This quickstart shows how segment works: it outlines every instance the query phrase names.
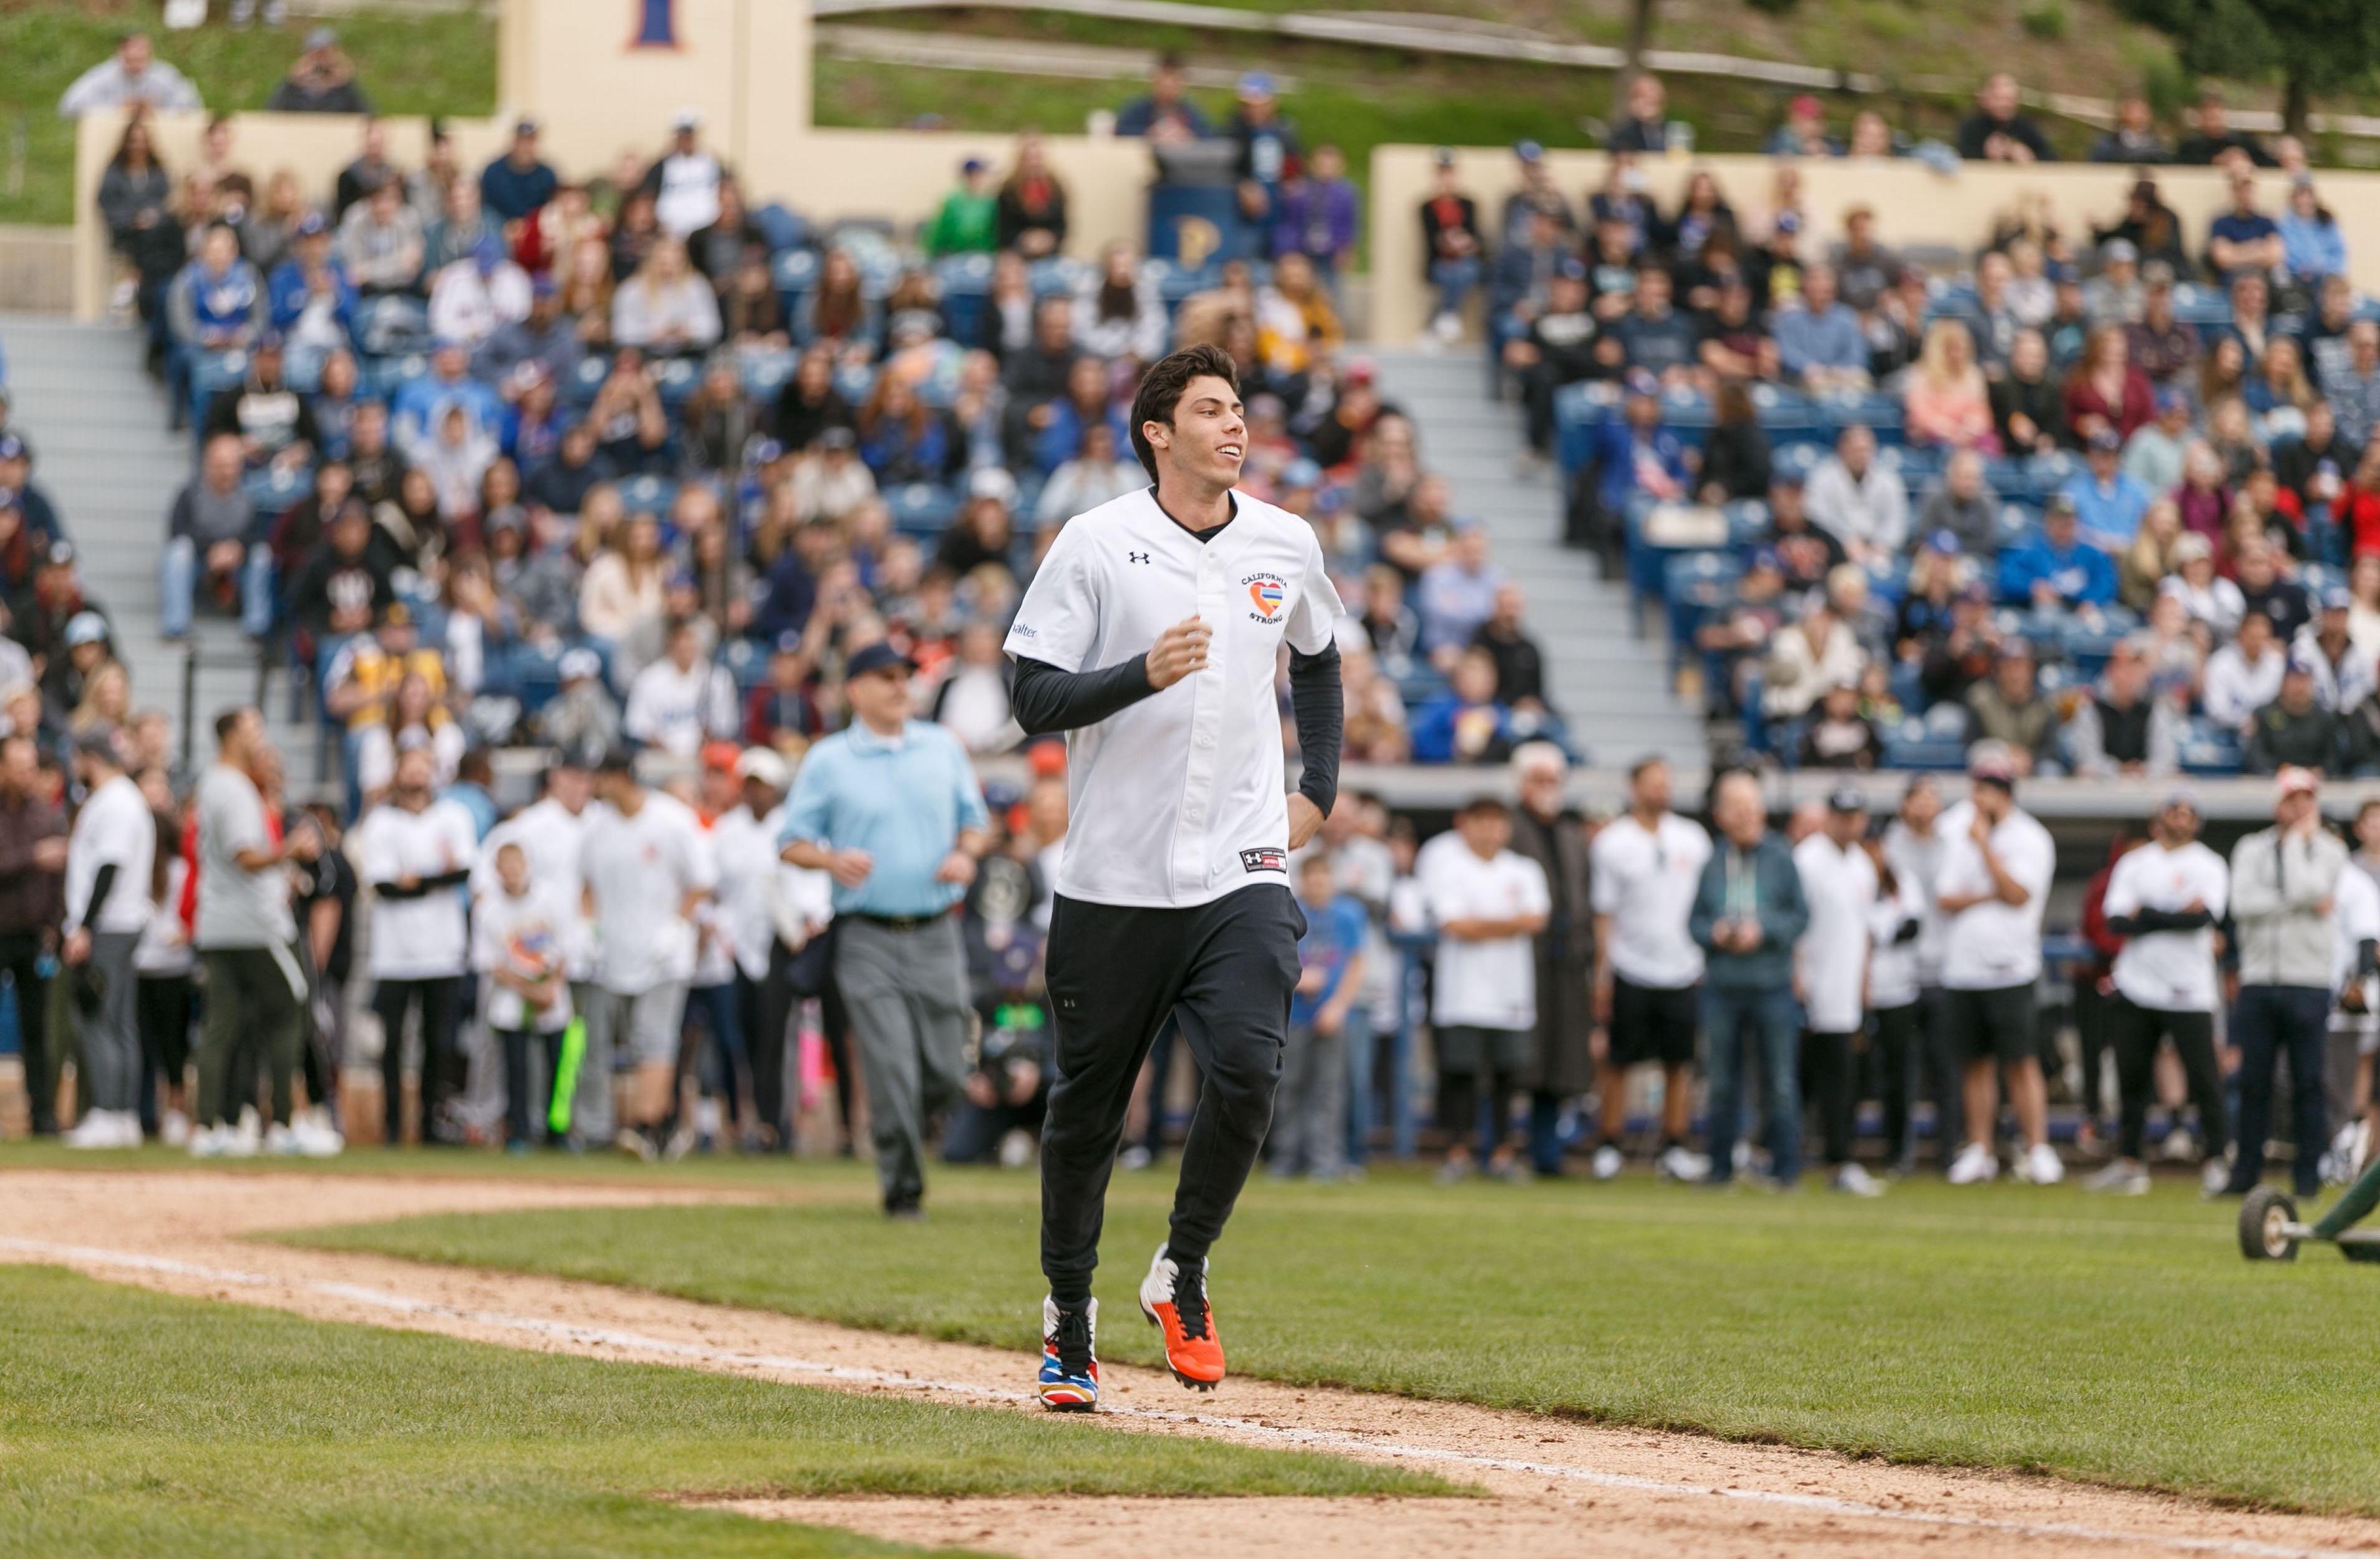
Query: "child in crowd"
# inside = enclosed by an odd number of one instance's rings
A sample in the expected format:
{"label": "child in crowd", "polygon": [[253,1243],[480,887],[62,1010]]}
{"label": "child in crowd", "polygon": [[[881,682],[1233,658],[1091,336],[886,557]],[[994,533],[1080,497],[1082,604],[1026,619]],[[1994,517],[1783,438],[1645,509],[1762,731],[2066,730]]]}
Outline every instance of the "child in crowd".
{"label": "child in crowd", "polygon": [[1284,1177],[1305,1169],[1319,1181],[1339,1178],[1344,1172],[1344,1118],[1348,1064],[1343,1042],[1346,1015],[1362,992],[1367,922],[1361,902],[1337,889],[1333,858],[1318,847],[1300,861],[1297,895],[1308,927],[1299,943],[1300,976],[1293,996],[1272,1133],[1271,1170]]}
{"label": "child in crowd", "polygon": [[[531,1117],[531,1103],[550,1097],[563,1066],[564,1040],[574,1017],[569,986],[565,975],[565,938],[573,912],[557,890],[532,882],[526,851],[509,841],[497,849],[497,886],[480,895],[474,912],[474,968],[488,979],[486,1019],[503,1044],[507,1108],[506,1144],[508,1152],[528,1152],[539,1137]],[[533,1040],[543,1051],[545,1090],[534,1088],[530,1057]]]}

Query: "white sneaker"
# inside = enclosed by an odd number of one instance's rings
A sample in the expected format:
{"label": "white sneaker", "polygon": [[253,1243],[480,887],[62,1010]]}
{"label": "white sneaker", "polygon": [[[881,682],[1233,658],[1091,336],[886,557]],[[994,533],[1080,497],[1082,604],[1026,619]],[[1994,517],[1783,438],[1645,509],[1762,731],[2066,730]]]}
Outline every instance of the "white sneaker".
{"label": "white sneaker", "polygon": [[2202,1169],[2202,1193],[2204,1198],[2212,1199],[2225,1194],[2228,1188],[2232,1167],[2229,1155],[2210,1157]]}
{"label": "white sneaker", "polygon": [[[90,1151],[115,1151],[140,1145],[140,1129],[135,1116],[116,1112],[94,1110],[87,1113],[76,1127],[62,1136],[60,1142],[68,1149]],[[124,1127],[128,1121],[130,1125],[130,1140],[127,1140]]]}
{"label": "white sneaker", "polygon": [[1153,1155],[1147,1147],[1136,1144],[1124,1149],[1119,1156],[1118,1168],[1129,1173],[1145,1171],[1150,1168],[1154,1161]]}
{"label": "white sneaker", "polygon": [[2186,1163],[2199,1157],[2196,1140],[2189,1131],[2178,1126],[2168,1130],[2159,1146],[2159,1156],[2168,1162]]}
{"label": "white sneaker", "polygon": [[648,1163],[658,1161],[659,1153],[653,1144],[644,1134],[633,1128],[623,1127],[615,1134],[613,1145],[616,1150]]}
{"label": "white sneaker", "polygon": [[1674,1143],[1659,1154],[1656,1161],[1657,1173],[1669,1179],[1696,1184],[1709,1177],[1710,1164],[1707,1157]]}
{"label": "white sneaker", "polygon": [[188,1139],[188,1151],[195,1158],[213,1158],[223,1156],[225,1135],[221,1127],[207,1127],[197,1129]]}
{"label": "white sneaker", "polygon": [[1947,1182],[1957,1187],[1988,1183],[1997,1177],[1998,1166],[1996,1159],[1990,1151],[1983,1145],[1971,1142],[1961,1149],[1947,1173]]}
{"label": "white sneaker", "polygon": [[305,1151],[298,1134],[291,1126],[276,1122],[265,1131],[262,1140],[262,1152],[269,1156],[301,1156]]}
{"label": "white sneaker", "polygon": [[232,1156],[253,1156],[258,1151],[261,1139],[261,1123],[258,1113],[252,1105],[243,1106],[238,1117],[236,1135],[239,1142],[244,1145],[243,1151]]}
{"label": "white sneaker", "polygon": [[1461,315],[1450,311],[1440,312],[1435,316],[1432,324],[1432,332],[1442,344],[1451,345],[1459,341],[1463,335],[1463,325]]}
{"label": "white sneaker", "polygon": [[2015,1177],[2023,1182],[2043,1186],[2058,1184],[2065,1177],[2064,1164],[2055,1150],[2046,1142],[2034,1144],[2012,1166]]}
{"label": "white sneaker", "polygon": [[1624,1166],[1624,1154],[1615,1144],[1606,1143],[1595,1150],[1591,1162],[1592,1177],[1599,1181],[1609,1181],[1620,1175]]}
{"label": "white sneaker", "polygon": [[1832,1188],[1840,1193],[1862,1198],[1881,1197],[1885,1191],[1884,1186],[1856,1163],[1847,1163],[1839,1167],[1832,1179]]}
{"label": "white sneaker", "polygon": [[344,1139],[329,1122],[327,1111],[317,1108],[299,1115],[292,1124],[290,1134],[297,1145],[295,1151],[302,1156],[323,1158],[338,1156],[344,1150]]}
{"label": "white sneaker", "polygon": [[1030,1132],[1020,1127],[1013,1129],[1004,1135],[998,1148],[998,1163],[1002,1168],[1012,1170],[1024,1168],[1033,1162],[1037,1140]]}
{"label": "white sneaker", "polygon": [[2087,1177],[2082,1183],[2086,1191],[2120,1196],[2145,1196],[2151,1188],[2151,1179],[2144,1167],[2131,1161],[2118,1160]]}
{"label": "white sneaker", "polygon": [[192,1139],[192,1123],[187,1114],[177,1110],[168,1109],[162,1114],[159,1131],[159,1139],[162,1145],[171,1149],[186,1149]]}

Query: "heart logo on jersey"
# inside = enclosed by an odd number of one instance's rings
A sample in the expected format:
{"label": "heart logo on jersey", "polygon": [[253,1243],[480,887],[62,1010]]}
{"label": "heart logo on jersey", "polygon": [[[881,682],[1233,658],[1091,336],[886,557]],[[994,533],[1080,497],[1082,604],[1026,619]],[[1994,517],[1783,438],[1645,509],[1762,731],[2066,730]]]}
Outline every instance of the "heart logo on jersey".
{"label": "heart logo on jersey", "polygon": [[1286,583],[1277,576],[1267,574],[1257,574],[1244,581],[1256,610],[1256,620],[1269,623],[1278,620],[1286,599]]}

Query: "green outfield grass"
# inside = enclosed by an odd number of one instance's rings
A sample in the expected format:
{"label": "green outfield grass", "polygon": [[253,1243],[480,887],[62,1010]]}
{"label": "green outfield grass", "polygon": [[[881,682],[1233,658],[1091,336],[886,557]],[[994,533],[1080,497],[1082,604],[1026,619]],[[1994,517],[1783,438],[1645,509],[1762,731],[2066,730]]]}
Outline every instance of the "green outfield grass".
{"label": "green outfield grass", "polygon": [[203,1553],[218,1559],[346,1555],[582,1559],[601,1555],[775,1556],[806,1559],[923,1551],[684,1507],[666,1496],[728,1493],[1424,1493],[1451,1492],[1439,1480],[1333,1457],[1272,1453],[1183,1439],[1087,1432],[1080,1424],[994,1410],[882,1400],[663,1368],[535,1354],[416,1334],[307,1321],[273,1310],[148,1294],[45,1268],[1,1267],[0,1280],[0,1556],[115,1559],[127,1554]]}
{"label": "green outfield grass", "polygon": [[[1254,1187],[1215,1259],[1214,1289],[1233,1369],[1300,1382],[1342,1384],[1924,1461],[2010,1468],[2296,1508],[2380,1513],[2380,1407],[2362,1360],[2380,1295],[2380,1274],[2317,1248],[2296,1265],[2248,1264],[2236,1252],[2232,1203],[2204,1204],[2178,1180],[2147,1200],[2104,1201],[2068,1188],[1900,1186],[1883,1201],[1717,1193],[1649,1182],[1435,1188],[1410,1173],[1389,1173],[1358,1187]],[[939,1173],[926,1226],[884,1224],[864,1179],[796,1168],[783,1181],[803,1198],[780,1205],[431,1217],[297,1236],[305,1243],[574,1277],[1026,1350],[1043,1286],[1035,1263],[1036,1184],[1030,1175]],[[1170,1175],[1118,1176],[1106,1237],[1104,1354],[1145,1364],[1157,1357],[1129,1296],[1162,1230]]]}

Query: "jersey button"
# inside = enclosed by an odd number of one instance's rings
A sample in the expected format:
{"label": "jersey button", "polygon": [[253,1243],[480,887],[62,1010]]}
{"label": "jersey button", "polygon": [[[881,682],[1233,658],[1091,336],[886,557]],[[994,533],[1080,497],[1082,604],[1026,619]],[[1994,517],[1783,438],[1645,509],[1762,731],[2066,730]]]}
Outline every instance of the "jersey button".
{"label": "jersey button", "polygon": [[1201,731],[1195,738],[1195,746],[1203,749],[1212,749],[1217,745],[1215,737],[1209,733]]}
{"label": "jersey button", "polygon": [[1197,806],[1191,806],[1184,810],[1184,817],[1186,821],[1196,823],[1203,820],[1203,809]]}

